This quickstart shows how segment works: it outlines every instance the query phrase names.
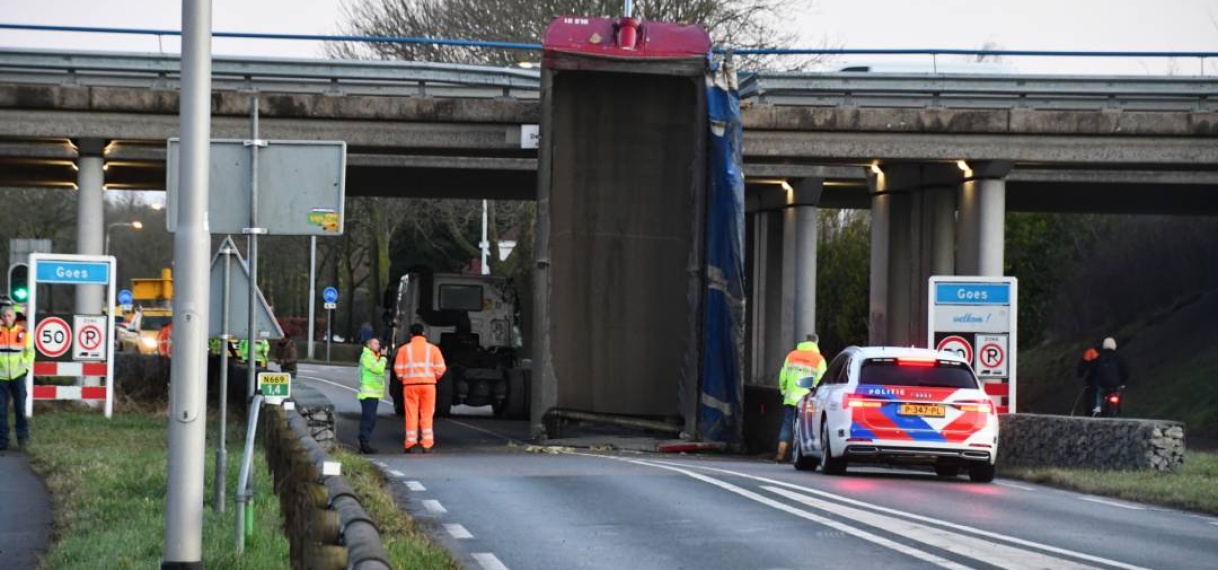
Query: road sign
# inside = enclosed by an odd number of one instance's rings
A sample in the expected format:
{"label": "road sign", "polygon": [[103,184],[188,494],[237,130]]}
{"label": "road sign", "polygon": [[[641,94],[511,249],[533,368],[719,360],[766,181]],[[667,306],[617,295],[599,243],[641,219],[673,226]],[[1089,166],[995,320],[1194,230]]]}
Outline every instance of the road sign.
{"label": "road sign", "polygon": [[35,346],[39,352],[49,358],[58,358],[68,351],[72,338],[72,332],[66,321],[58,317],[51,316],[40,320],[35,330]]}
{"label": "road sign", "polygon": [[1006,377],[1008,372],[1008,335],[976,335],[976,361],[974,367],[979,377],[986,378],[999,378]]}
{"label": "road sign", "polygon": [[74,324],[73,361],[106,361],[107,330],[105,315],[74,315]]}
{"label": "road sign", "polygon": [[945,337],[937,343],[935,350],[955,353],[969,363],[973,363],[973,348],[967,339],[959,335],[950,335]]}
{"label": "road sign", "polygon": [[47,260],[37,264],[36,282],[40,283],[77,284],[90,284],[107,285],[110,281],[109,269],[111,264],[104,262],[80,262]]}
{"label": "road sign", "polygon": [[337,304],[333,302],[324,302],[323,307],[324,310],[336,310],[337,306]]}
{"label": "road sign", "polygon": [[282,372],[260,372],[257,376],[258,387],[261,393],[265,397],[278,397],[285,398],[290,397],[291,387],[291,374]]}
{"label": "road sign", "polygon": [[[270,235],[300,235],[333,236],[342,235],[345,195],[346,143],[334,141],[298,141],[270,140],[258,150],[258,188],[257,199],[258,223]],[[250,223],[251,152],[246,140],[217,140],[210,142],[209,208],[208,217],[209,228],[212,234],[240,234]],[[179,140],[173,137],[168,143],[166,159],[167,225],[170,232],[176,231],[178,199]]]}
{"label": "road sign", "polygon": [[339,294],[337,289],[333,287],[326,287],[323,291],[323,300],[327,303],[334,303],[338,300]]}
{"label": "road sign", "polygon": [[130,290],[125,289],[120,291],[117,296],[117,303],[124,306],[133,305],[133,296]]}
{"label": "road sign", "polygon": [[1016,413],[1017,391],[1017,355],[1013,349],[1017,345],[1018,283],[1015,278],[995,276],[934,276],[929,279],[927,333],[928,345],[939,350],[949,350],[964,357],[973,367],[978,377],[987,381],[987,393],[993,398],[999,413]]}
{"label": "road sign", "polygon": [[[243,338],[249,338],[248,327],[249,297],[247,293],[249,286],[249,271],[245,261],[230,238],[226,238],[213,258],[210,267],[210,297],[208,329],[208,337],[218,337],[222,334],[228,334]],[[283,338],[283,332],[259,289],[256,330],[254,336],[263,331],[268,332],[268,338],[274,339]],[[232,257],[229,273],[229,331],[223,331],[223,315],[224,307],[223,296],[225,277],[224,260],[226,247]]]}

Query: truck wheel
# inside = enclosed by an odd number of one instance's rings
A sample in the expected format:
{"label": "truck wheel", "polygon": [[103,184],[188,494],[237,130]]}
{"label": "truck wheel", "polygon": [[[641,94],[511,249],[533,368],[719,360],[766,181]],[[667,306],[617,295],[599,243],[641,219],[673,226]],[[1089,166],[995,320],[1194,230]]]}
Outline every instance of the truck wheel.
{"label": "truck wheel", "polygon": [[447,417],[451,415],[451,409],[454,399],[455,387],[454,385],[455,379],[451,373],[447,373],[437,382],[436,389],[436,404],[435,417]]}
{"label": "truck wheel", "polygon": [[529,394],[524,369],[508,369],[507,374],[508,389],[505,401],[505,417],[512,419],[527,419],[528,413]]}
{"label": "truck wheel", "polygon": [[404,387],[401,382],[396,376],[391,374],[391,378],[389,384],[389,390],[393,403],[395,416],[405,417],[404,400]]}

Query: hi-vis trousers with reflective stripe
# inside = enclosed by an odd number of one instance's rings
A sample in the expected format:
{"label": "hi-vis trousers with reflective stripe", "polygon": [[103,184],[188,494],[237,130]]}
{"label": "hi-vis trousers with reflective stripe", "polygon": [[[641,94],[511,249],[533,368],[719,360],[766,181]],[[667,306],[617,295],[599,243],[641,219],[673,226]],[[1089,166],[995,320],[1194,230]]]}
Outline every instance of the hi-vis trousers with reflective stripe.
{"label": "hi-vis trousers with reflective stripe", "polygon": [[405,403],[405,434],[404,449],[410,449],[419,442],[419,433],[421,427],[421,442],[424,449],[431,449],[434,445],[433,419],[436,405],[436,388],[434,384],[409,384],[403,386]]}

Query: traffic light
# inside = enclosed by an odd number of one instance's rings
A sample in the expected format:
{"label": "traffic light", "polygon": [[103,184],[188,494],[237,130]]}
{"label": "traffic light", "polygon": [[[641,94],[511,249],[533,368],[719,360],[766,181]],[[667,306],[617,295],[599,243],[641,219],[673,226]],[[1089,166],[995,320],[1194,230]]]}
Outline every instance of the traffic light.
{"label": "traffic light", "polygon": [[8,277],[9,289],[9,296],[14,302],[23,303],[27,301],[29,297],[29,272],[27,263],[15,263],[9,269]]}

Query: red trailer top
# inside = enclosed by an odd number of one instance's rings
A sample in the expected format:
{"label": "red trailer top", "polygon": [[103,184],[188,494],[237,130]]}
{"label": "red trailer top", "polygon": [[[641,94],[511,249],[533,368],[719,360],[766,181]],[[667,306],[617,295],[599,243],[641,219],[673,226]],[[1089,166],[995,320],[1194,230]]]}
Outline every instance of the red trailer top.
{"label": "red trailer top", "polygon": [[556,17],[547,29],[543,43],[545,67],[565,69],[584,68],[576,62],[587,58],[629,60],[676,60],[705,59],[712,49],[709,34],[702,26],[645,21],[635,18],[568,17]]}

